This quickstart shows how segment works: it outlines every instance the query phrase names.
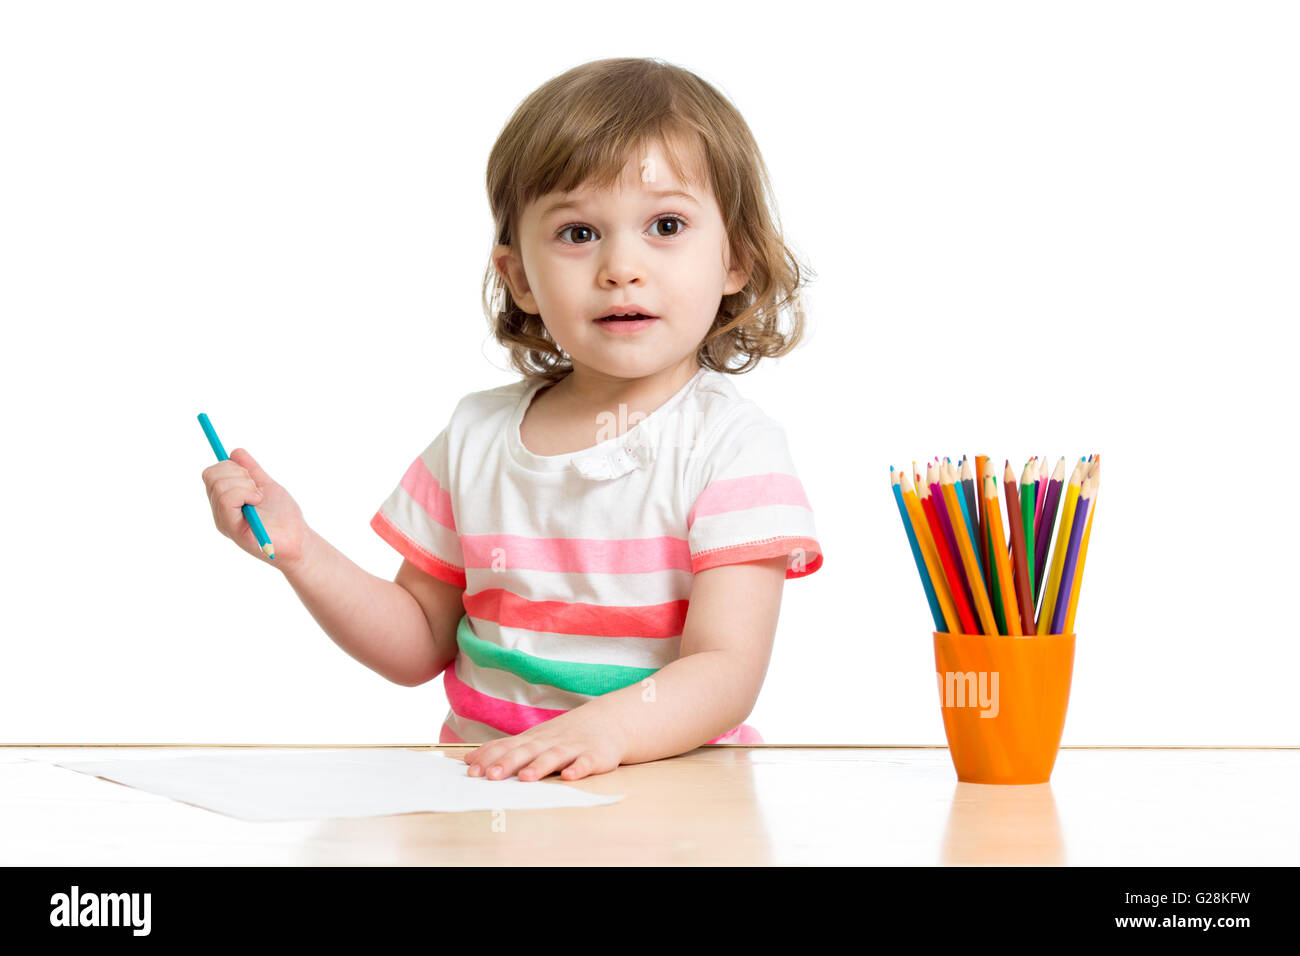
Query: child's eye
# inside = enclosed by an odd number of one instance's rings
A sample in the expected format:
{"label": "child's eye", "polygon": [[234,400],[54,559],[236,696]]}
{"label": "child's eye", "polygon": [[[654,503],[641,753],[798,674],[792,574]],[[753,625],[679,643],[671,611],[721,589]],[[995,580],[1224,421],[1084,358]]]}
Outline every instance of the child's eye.
{"label": "child's eye", "polygon": [[[557,236],[563,237],[565,233],[571,230],[575,230],[587,233],[592,233],[593,231],[589,226],[578,224],[574,224],[563,227],[558,231]],[[570,244],[585,244],[585,242],[574,242]]]}
{"label": "child's eye", "polygon": [[682,217],[675,215],[665,215],[656,220],[656,225],[663,222],[671,222],[675,224],[675,228],[669,233],[660,233],[660,237],[669,237],[678,235],[686,224]]}
{"label": "child's eye", "polygon": [[[555,235],[568,244],[586,244],[594,239],[594,231],[590,226],[579,223],[575,223],[564,226]],[[666,215],[657,218],[651,229],[658,227],[660,223],[669,222],[673,223],[673,228],[668,232],[655,231],[658,238],[670,238],[680,234],[682,230],[687,224],[683,217],[676,215]],[[564,239],[565,234],[571,231],[584,235],[585,239]]]}

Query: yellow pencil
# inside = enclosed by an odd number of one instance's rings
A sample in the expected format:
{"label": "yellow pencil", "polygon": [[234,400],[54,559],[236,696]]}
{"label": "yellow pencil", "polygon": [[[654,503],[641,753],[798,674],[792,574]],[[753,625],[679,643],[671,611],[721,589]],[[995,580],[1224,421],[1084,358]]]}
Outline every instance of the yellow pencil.
{"label": "yellow pencil", "polygon": [[1075,613],[1079,597],[1092,521],[1094,516],[1097,502],[1097,494],[1100,482],[1099,475],[1099,461],[1095,458],[1089,471],[1089,475],[1093,480],[1092,498],[1078,557],[1078,565],[1075,575],[1069,603],[1067,609],[1064,633],[1069,634],[1073,632]]}
{"label": "yellow pencil", "polygon": [[955,468],[947,461],[940,469],[940,486],[967,577],[969,581],[984,634],[995,635],[999,634],[987,592],[982,584],[982,578],[971,543],[973,539],[965,521],[954,487],[956,475]]}
{"label": "yellow pencil", "polygon": [[961,633],[960,621],[953,602],[923,508],[915,492],[910,476],[903,474],[901,481],[903,499],[921,550],[923,559],[950,634]]}
{"label": "yellow pencil", "polygon": [[1075,466],[1067,485],[1065,501],[1061,520],[1057,530],[1051,563],[1051,570],[1047,588],[1043,594],[1037,622],[1036,633],[1040,635],[1046,635],[1050,626],[1058,590],[1074,512],[1082,482],[1085,465],[1081,460]]}

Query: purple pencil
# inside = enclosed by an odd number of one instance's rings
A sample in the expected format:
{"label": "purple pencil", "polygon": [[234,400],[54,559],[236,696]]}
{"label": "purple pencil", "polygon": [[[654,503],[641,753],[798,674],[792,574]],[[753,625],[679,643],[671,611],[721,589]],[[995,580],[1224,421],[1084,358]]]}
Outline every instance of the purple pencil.
{"label": "purple pencil", "polygon": [[1079,551],[1093,494],[1093,479],[1089,477],[1084,480],[1075,510],[1068,548],[1066,552],[1049,634],[1059,635],[1064,625],[1073,586]]}
{"label": "purple pencil", "polygon": [[[1041,515],[1035,526],[1036,538],[1035,552],[1037,568],[1044,569],[1064,480],[1064,457],[1062,457],[1055,468],[1049,483]],[[1040,574],[1035,579],[1040,595],[1042,592],[1042,579],[1046,578],[1046,574]]]}

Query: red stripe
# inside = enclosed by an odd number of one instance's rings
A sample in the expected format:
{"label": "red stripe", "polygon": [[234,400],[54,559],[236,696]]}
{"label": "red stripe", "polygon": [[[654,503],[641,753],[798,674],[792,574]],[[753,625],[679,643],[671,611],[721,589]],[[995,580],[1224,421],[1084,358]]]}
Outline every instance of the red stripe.
{"label": "red stripe", "polygon": [[822,567],[823,557],[818,541],[810,538],[796,537],[783,537],[763,541],[707,550],[694,555],[692,571],[696,573],[717,566],[761,560],[782,555],[788,555],[801,548],[804,553],[804,562],[801,568],[788,563],[785,575],[786,579],[802,577],[812,573]]}
{"label": "red stripe", "polygon": [[471,617],[496,623],[504,627],[517,627],[533,631],[611,637],[673,638],[682,634],[690,600],[680,600],[645,606],[617,606],[555,601],[530,601],[504,589],[495,588],[464,595],[464,607]]}
{"label": "red stripe", "polygon": [[447,562],[428,551],[398,528],[381,509],[371,519],[370,526],[387,542],[404,557],[421,570],[448,583],[464,589],[467,583],[464,570]]}

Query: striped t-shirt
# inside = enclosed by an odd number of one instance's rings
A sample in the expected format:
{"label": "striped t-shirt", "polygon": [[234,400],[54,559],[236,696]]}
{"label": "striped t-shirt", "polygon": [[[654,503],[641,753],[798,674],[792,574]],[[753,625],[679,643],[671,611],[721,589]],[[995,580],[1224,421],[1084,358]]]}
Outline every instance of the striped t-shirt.
{"label": "striped t-shirt", "polygon": [[[464,590],[456,659],[442,674],[450,707],[438,741],[479,743],[516,734],[606,693],[643,681],[678,657],[694,573],[711,567],[787,555],[787,579],[811,574],[824,563],[809,503],[791,460],[783,427],[738,393],[728,375],[702,367],[686,385],[644,419],[596,422],[611,436],[579,452],[550,456],[535,455],[522,444],[519,424],[543,380],[525,380],[462,397],[445,427],[413,462],[370,522],[373,529],[416,567]],[[762,737],[744,723],[708,743],[762,743]]]}

